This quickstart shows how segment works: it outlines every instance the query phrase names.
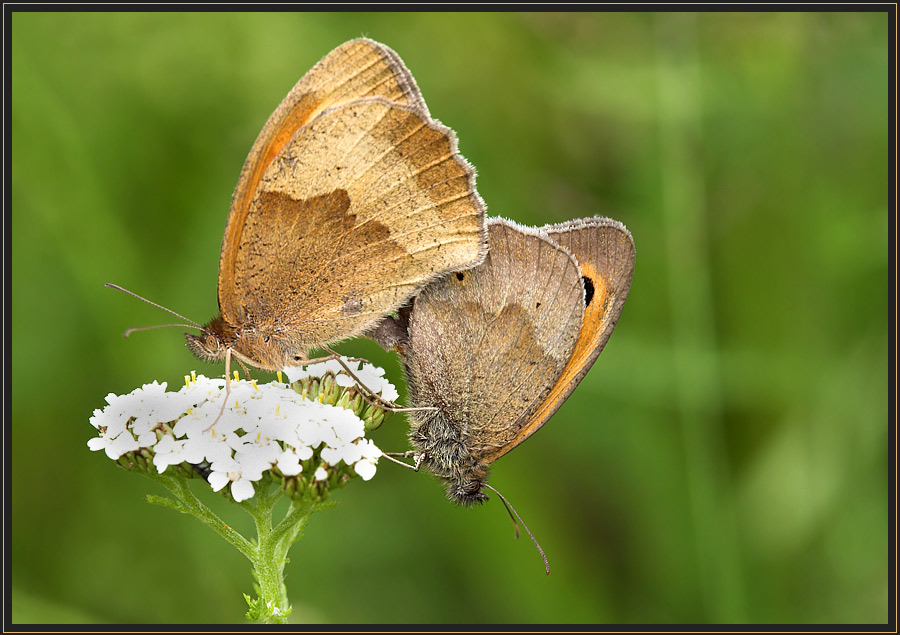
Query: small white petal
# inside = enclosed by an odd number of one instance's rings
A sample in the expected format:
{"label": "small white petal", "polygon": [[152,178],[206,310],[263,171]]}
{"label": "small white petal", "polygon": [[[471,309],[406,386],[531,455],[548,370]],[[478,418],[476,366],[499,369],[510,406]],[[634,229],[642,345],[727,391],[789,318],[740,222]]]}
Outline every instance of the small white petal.
{"label": "small white petal", "polygon": [[184,439],[181,452],[183,461],[194,464],[202,463],[206,457],[206,452],[204,447],[193,439]]}
{"label": "small white petal", "polygon": [[210,470],[214,472],[220,472],[228,475],[231,473],[239,473],[241,468],[240,464],[230,456],[225,458],[211,462]]}
{"label": "small white petal", "polygon": [[314,475],[314,480],[320,481],[328,478],[328,472],[324,468],[320,466],[316,471]]}
{"label": "small white petal", "polygon": [[336,465],[342,458],[341,452],[335,448],[326,447],[321,450],[320,455],[322,460],[332,465]]}
{"label": "small white petal", "polygon": [[235,452],[235,461],[240,465],[240,471],[243,478],[253,481],[260,480],[263,473],[271,467],[273,463],[251,453],[241,452]]}
{"label": "small white petal", "polygon": [[253,497],[254,493],[254,488],[251,482],[245,479],[241,479],[234,482],[231,487],[231,492],[232,496],[237,503]]}
{"label": "small white petal", "polygon": [[95,409],[92,416],[90,417],[89,421],[93,427],[99,431],[103,427],[107,427],[107,421],[106,423],[107,415],[103,410],[99,409]]}
{"label": "small white petal", "polygon": [[350,443],[363,436],[365,432],[364,422],[351,412],[347,410],[332,407],[333,412],[329,416],[327,422],[334,434],[337,443],[329,443],[334,447]]}
{"label": "small white petal", "polygon": [[230,480],[226,474],[219,472],[213,472],[208,476],[208,481],[213,491],[218,491],[222,489]]}
{"label": "small white petal", "polygon": [[369,459],[377,459],[384,453],[376,446],[372,440],[368,439],[361,439],[357,444],[364,458]]}
{"label": "small white petal", "polygon": [[130,432],[127,430],[122,433],[105,448],[107,456],[115,461],[122,455],[128,452],[138,450],[140,447]]}
{"label": "small white petal", "polygon": [[183,441],[175,441],[173,437],[167,435],[162,438],[154,450],[153,464],[157,467],[158,472],[162,474],[169,465],[180,463],[181,461],[180,457],[183,446]]}
{"label": "small white petal", "polygon": [[366,481],[370,480],[376,472],[376,465],[372,462],[368,460],[360,460],[354,465],[354,469],[361,478]]}
{"label": "small white petal", "polygon": [[148,430],[137,437],[137,442],[141,448],[149,448],[154,447],[157,443],[158,439],[156,433],[152,430]]}
{"label": "small white petal", "polygon": [[294,476],[298,474],[302,471],[302,465],[300,464],[300,460],[297,454],[290,450],[285,450],[278,458],[276,462],[279,470],[286,476]]}
{"label": "small white petal", "polygon": [[284,374],[286,375],[291,383],[309,377],[321,377],[328,372],[337,373],[344,369],[335,359],[306,366],[288,366],[283,369]]}
{"label": "small white petal", "polygon": [[93,451],[97,451],[105,449],[108,443],[108,437],[95,437],[88,440],[87,444],[89,448]]}
{"label": "small white petal", "polygon": [[345,373],[339,373],[335,378],[335,383],[340,386],[345,387],[351,387],[357,385],[354,379]]}

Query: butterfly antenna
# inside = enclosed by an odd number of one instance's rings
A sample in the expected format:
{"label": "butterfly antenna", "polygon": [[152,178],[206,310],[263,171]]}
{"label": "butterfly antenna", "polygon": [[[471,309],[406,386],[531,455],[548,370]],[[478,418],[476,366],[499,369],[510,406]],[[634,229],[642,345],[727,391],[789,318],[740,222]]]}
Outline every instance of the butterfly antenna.
{"label": "butterfly antenna", "polygon": [[151,301],[131,291],[112,283],[105,283],[105,286],[111,288],[119,290],[134,297],[158,308],[168,312],[190,323],[190,325],[166,325],[162,327],[139,327],[126,330],[125,338],[132,332],[138,330],[144,330],[147,328],[164,328],[170,326],[187,326],[190,328],[202,328],[200,324],[168,308]]}
{"label": "butterfly antenna", "polygon": [[514,523],[516,532],[516,537],[518,540],[519,534],[518,525],[516,520],[521,523],[538,550],[544,563],[546,574],[549,575],[550,571],[549,563],[543,550],[538,542],[532,533],[516,511],[507,500],[497,489],[486,483],[481,484],[497,494],[505,506],[510,516]]}
{"label": "butterfly antenna", "polygon": [[163,328],[176,327],[197,328],[201,328],[195,325],[189,324],[168,324],[166,325],[160,325],[137,327],[132,327],[128,329],[124,332],[123,337],[128,338],[131,333],[139,331],[158,329]]}

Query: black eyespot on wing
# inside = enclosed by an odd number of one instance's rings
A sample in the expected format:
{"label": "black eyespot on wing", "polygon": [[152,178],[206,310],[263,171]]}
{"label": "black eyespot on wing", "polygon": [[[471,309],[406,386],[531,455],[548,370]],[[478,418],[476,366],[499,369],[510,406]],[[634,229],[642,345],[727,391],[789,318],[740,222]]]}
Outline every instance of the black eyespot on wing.
{"label": "black eyespot on wing", "polygon": [[461,281],[464,279],[464,275],[462,272],[458,272],[457,271],[456,276],[459,281]]}
{"label": "black eyespot on wing", "polygon": [[592,281],[588,277],[582,276],[583,281],[585,289],[585,307],[589,306],[593,298],[595,289]]}
{"label": "black eyespot on wing", "polygon": [[541,302],[537,302],[536,304],[536,308],[539,308],[541,306]]}

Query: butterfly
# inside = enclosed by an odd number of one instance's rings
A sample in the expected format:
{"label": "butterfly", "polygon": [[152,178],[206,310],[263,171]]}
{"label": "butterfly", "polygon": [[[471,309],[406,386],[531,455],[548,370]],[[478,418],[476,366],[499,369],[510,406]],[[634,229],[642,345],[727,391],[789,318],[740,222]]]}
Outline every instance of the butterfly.
{"label": "butterfly", "polygon": [[588,218],[536,229],[521,226],[501,218],[488,221],[490,249],[485,261],[475,268],[450,275],[426,287],[396,319],[388,319],[374,332],[376,341],[399,351],[406,371],[410,406],[428,409],[407,413],[411,423],[410,440],[419,464],[446,480],[448,497],[461,505],[481,502],[490,464],[522,443],[544,425],[583,379],[606,344],[620,315],[631,284],[635,253],[633,239],[622,223],[606,218]]}
{"label": "butterfly", "polygon": [[384,45],[362,37],[342,44],[317,63],[294,87],[265,124],[244,165],[234,193],[222,243],[218,281],[219,315],[201,327],[199,335],[185,333],[189,350],[205,361],[230,360],[231,355],[260,369],[274,370],[307,362],[310,349],[365,333],[438,276],[477,265],[486,256],[485,206],[475,188],[475,171],[458,152],[454,132],[432,119],[412,76],[396,53]]}

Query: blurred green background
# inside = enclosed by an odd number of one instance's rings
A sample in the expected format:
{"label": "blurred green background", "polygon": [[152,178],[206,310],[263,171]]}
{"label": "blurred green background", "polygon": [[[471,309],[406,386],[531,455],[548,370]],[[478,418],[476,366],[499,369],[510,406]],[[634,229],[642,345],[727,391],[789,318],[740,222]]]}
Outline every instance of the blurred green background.
{"label": "blurred green background", "polygon": [[[452,506],[436,479],[381,463],[377,477],[337,492],[338,508],[315,516],[286,569],[297,621],[349,623],[882,622],[888,621],[888,14],[402,14],[68,14],[14,13],[12,19],[13,462],[12,467],[13,622],[241,622],[252,581],[247,561],[194,519],[141,501],[161,488],[88,450],[89,416],[109,392],[123,393],[155,378],[177,387],[192,368],[211,376],[223,369],[194,360],[176,329],[120,336],[130,326],[167,323],[171,316],[102,286],[114,281],[201,322],[215,314],[218,254],[230,197],[243,161],[262,125],[290,88],[320,57],[345,40],[365,34],[396,49],[414,75],[434,116],[458,131],[461,152],[478,168],[478,187],[491,213],[535,225],[600,214],[624,221],[633,234],[638,252],[633,287],[615,334],[587,378],[541,432],[495,464],[490,481],[511,500],[547,551],[553,571],[548,578],[528,537],[518,540],[499,500],[471,510]],[[384,365],[403,392],[398,361],[361,339],[339,348]],[[383,449],[405,450],[405,419],[393,414],[374,438]],[[197,484],[196,490],[238,529],[249,530],[249,518]]]}

